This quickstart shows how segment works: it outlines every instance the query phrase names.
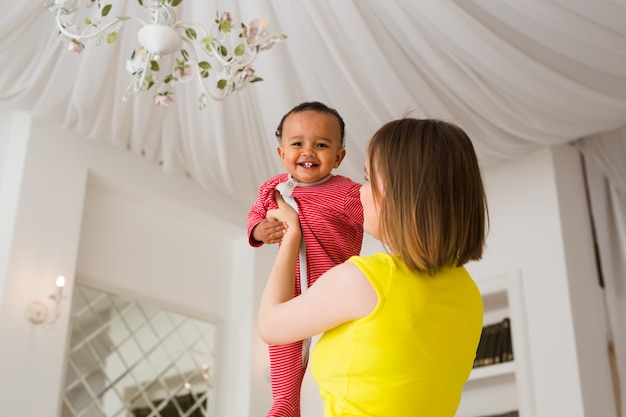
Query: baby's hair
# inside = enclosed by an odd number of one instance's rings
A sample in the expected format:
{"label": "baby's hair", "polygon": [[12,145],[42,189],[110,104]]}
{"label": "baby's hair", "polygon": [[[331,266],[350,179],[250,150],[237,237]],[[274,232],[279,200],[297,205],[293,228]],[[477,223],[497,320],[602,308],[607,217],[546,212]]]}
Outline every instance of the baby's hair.
{"label": "baby's hair", "polygon": [[275,132],[275,135],[279,143],[281,142],[283,125],[286,118],[293,113],[308,111],[312,111],[329,114],[337,118],[340,127],[341,147],[345,148],[345,123],[338,111],[318,101],[313,101],[309,102],[304,102],[294,107],[287,113],[283,116]]}
{"label": "baby's hair", "polygon": [[482,257],[488,225],[488,215],[487,202],[478,162],[472,142],[465,132],[458,126],[441,120],[405,118],[384,124],[373,136],[368,146],[368,175],[374,197],[380,205],[380,235],[386,247],[401,258],[409,269],[433,274],[445,267],[459,266]]}

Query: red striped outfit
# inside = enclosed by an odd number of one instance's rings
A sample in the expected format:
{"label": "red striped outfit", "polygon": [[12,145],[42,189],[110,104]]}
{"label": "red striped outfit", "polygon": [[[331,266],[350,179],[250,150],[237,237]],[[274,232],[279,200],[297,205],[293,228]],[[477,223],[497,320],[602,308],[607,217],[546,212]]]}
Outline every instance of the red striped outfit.
{"label": "red striped outfit", "polygon": [[[312,285],[324,272],[336,265],[344,262],[351,256],[360,254],[363,236],[363,212],[359,194],[361,185],[343,176],[331,174],[323,180],[314,184],[305,184],[297,183],[292,193],[298,207],[298,212],[306,248],[306,274],[308,286]],[[267,415],[269,417],[300,417],[300,393],[302,380],[306,370],[308,356],[302,352],[303,341],[299,341],[288,345],[269,345],[270,369],[272,388],[273,404]],[[271,178],[261,185],[258,192],[258,198],[248,214],[248,230],[249,242],[254,248],[264,244],[253,239],[252,234],[253,228],[266,217],[267,210],[277,208],[274,198],[274,191],[279,184],[292,180],[288,174],[284,173]],[[295,295],[301,294],[300,277],[300,262],[297,262]]]}

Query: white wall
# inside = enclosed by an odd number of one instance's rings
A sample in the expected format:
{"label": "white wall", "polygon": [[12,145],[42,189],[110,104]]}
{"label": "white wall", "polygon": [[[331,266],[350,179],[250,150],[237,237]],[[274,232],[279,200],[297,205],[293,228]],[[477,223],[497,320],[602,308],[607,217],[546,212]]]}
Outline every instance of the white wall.
{"label": "white wall", "polygon": [[0,307],[1,309],[11,246],[20,189],[30,131],[30,118],[25,112],[5,112],[0,110],[0,123],[2,134],[0,142]]}
{"label": "white wall", "polygon": [[[249,360],[239,361],[240,357],[251,357],[250,348],[253,331],[251,273],[233,276],[242,260],[234,257],[234,241],[245,235],[245,208],[229,207],[228,202],[211,197],[188,179],[167,177],[160,168],[122,150],[69,135],[49,125],[17,117],[22,125],[8,139],[16,152],[3,152],[3,159],[18,162],[22,153],[23,164],[9,172],[8,164],[2,164],[2,226],[14,229],[13,235],[3,233],[4,252],[0,253],[0,259],[8,259],[1,275],[0,298],[0,401],[3,407],[2,415],[52,417],[57,415],[64,370],[64,359],[68,333],[67,310],[53,326],[36,326],[25,320],[24,311],[31,299],[49,302],[48,295],[54,292],[54,280],[60,273],[68,278],[65,293],[69,299],[74,282],[78,280],[103,289],[132,295],[174,310],[217,322],[219,328],[217,380],[217,415],[238,415],[249,408],[250,385],[240,383],[250,379]],[[219,220],[210,213],[220,213]]]}
{"label": "white wall", "polygon": [[524,293],[533,394],[537,416],[616,416],[606,349],[606,323],[595,263],[591,230],[580,159],[576,151],[567,145],[540,149],[519,159],[488,168],[484,172],[491,218],[491,230],[488,240],[488,249],[482,261],[470,265],[469,269],[477,279],[517,270],[521,272]]}
{"label": "white wall", "polygon": [[[68,295],[71,294],[71,284],[75,269],[79,230],[82,205],[86,175],[85,169],[75,162],[76,150],[54,147],[55,138],[43,136],[45,140],[38,141],[33,139],[35,126],[30,126],[29,119],[20,117],[20,127],[13,128],[10,132],[26,132],[30,127],[31,135],[14,134],[7,137],[13,149],[29,149],[24,155],[18,152],[7,155],[6,161],[14,162],[14,157],[23,157],[20,173],[17,169],[7,178],[16,192],[13,201],[16,216],[8,221],[13,232],[2,256],[6,256],[8,266],[3,270],[4,284],[0,320],[0,402],[3,406],[3,413],[10,415],[47,416],[57,412],[67,332],[67,326],[62,323],[51,327],[30,325],[24,317],[25,308],[33,300],[45,300],[55,291],[54,282],[57,275],[64,275],[69,278]],[[29,148],[21,148],[25,141]]]}

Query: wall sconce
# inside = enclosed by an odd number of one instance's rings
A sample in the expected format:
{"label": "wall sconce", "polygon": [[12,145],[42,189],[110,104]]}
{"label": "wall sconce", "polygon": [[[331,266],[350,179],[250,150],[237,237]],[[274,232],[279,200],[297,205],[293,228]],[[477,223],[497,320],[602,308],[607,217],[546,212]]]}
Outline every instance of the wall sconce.
{"label": "wall sconce", "polygon": [[53,310],[51,312],[45,304],[39,301],[32,301],[27,307],[25,314],[27,319],[33,324],[54,323],[59,318],[61,309],[60,310],[62,298],[66,298],[62,294],[65,283],[65,279],[62,275],[56,278],[56,284],[57,290],[55,294],[50,295],[50,297],[54,302]]}

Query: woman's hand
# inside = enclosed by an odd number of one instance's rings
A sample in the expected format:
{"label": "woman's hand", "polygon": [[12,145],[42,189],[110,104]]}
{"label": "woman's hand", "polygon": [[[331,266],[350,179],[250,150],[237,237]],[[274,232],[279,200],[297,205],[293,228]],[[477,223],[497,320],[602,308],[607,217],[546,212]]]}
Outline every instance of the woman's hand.
{"label": "woman's hand", "polygon": [[288,204],[284,200],[279,192],[276,192],[274,197],[279,209],[268,210],[267,213],[266,218],[274,218],[283,223],[284,228],[283,239],[288,236],[292,237],[299,240],[301,237],[301,231],[298,213]]}
{"label": "woman's hand", "polygon": [[276,323],[281,323],[287,318],[282,316],[286,303],[293,298],[294,294],[297,261],[301,242],[301,232],[298,213],[285,202],[280,194],[276,192],[275,199],[279,208],[267,211],[267,217],[275,218],[284,225],[284,231],[273,267],[267,282],[260,305],[259,314],[259,329],[263,338],[270,337]]}

